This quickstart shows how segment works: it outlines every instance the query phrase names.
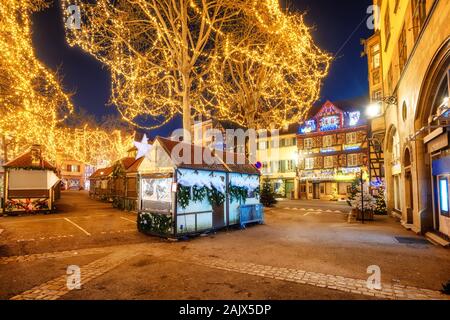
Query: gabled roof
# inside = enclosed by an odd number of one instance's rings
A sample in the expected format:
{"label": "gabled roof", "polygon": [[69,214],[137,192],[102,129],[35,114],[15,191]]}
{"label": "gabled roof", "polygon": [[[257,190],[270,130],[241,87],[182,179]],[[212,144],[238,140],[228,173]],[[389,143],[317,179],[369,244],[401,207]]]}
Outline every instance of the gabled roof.
{"label": "gabled roof", "polygon": [[328,114],[334,114],[343,113],[343,111],[333,103],[331,101],[327,100],[322,106],[315,116],[313,117],[321,117]]}
{"label": "gabled roof", "polygon": [[146,158],[144,157],[142,157],[137,159],[127,168],[126,172],[129,173],[134,173],[138,172],[139,167],[144,159]]}
{"label": "gabled roof", "polygon": [[119,160],[125,169],[126,170],[135,162],[135,158],[129,157],[125,157],[127,158],[124,158],[120,160]]}
{"label": "gabled roof", "polygon": [[[171,155],[174,148],[180,144],[184,145],[180,152],[176,154],[182,159],[184,158],[184,150],[190,147],[190,158],[188,163],[182,163],[177,165],[177,167],[181,168],[204,169],[216,171],[227,171],[227,168],[223,164],[218,158],[214,157],[212,163],[205,163],[203,156],[206,153],[203,151],[210,152],[206,148],[197,145],[191,144],[187,144],[183,142],[175,141],[160,137],[157,137],[156,139],[164,149],[169,156]],[[196,164],[195,155],[202,155],[202,163]]]}
{"label": "gabled roof", "polygon": [[49,170],[54,171],[57,169],[47,161],[41,157],[39,165],[34,165],[32,161],[32,154],[31,150],[27,152],[8,162],[3,166],[6,168],[28,168],[35,167],[36,169]]}
{"label": "gabled roof", "polygon": [[[191,144],[187,144],[183,142],[175,141],[160,137],[155,138],[168,154],[170,156],[174,148],[180,144],[186,145],[180,149],[179,157],[183,160],[183,151],[187,148],[191,148],[190,153],[190,159],[189,163],[182,163],[177,165],[178,168],[199,169],[215,171],[255,174],[260,174],[256,167],[249,162],[246,157],[243,164],[236,164],[239,155],[234,153],[223,153],[223,159],[219,158],[218,153],[215,153],[212,163],[207,163],[203,157],[204,153],[210,153],[215,152],[204,147]],[[196,154],[202,154],[202,164],[196,164],[194,160]],[[235,164],[226,164],[226,154],[228,154]]]}
{"label": "gabled roof", "polygon": [[95,171],[89,178],[90,179],[100,178],[109,176],[113,171],[113,167],[108,167],[106,168],[102,168]]}

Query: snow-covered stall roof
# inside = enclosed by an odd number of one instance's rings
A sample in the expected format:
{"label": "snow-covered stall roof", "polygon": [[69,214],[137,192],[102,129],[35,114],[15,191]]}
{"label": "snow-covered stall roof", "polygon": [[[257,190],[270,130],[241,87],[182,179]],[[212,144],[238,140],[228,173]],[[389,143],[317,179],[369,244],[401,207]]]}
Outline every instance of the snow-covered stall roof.
{"label": "snow-covered stall roof", "polygon": [[[160,137],[156,137],[153,147],[148,157],[143,157],[136,159],[132,165],[128,168],[127,173],[131,174],[139,172],[163,172],[170,168],[178,168],[226,172],[231,173],[231,172],[255,175],[260,175],[259,170],[253,165],[249,161],[245,156],[234,153],[223,153],[223,157],[207,148],[195,145]],[[195,156],[196,155],[212,154],[210,161],[205,161],[204,157],[196,161]],[[175,159],[171,158],[173,153],[179,158],[179,163],[175,163]],[[185,151],[189,151],[189,155],[184,156]],[[239,160],[244,163],[238,164]]]}

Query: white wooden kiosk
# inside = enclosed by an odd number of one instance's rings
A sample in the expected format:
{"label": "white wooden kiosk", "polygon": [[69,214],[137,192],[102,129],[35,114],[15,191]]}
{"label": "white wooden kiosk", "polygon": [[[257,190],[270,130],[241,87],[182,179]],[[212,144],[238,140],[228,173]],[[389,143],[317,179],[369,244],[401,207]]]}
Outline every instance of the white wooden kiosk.
{"label": "white wooden kiosk", "polygon": [[[196,154],[212,151],[201,147],[157,137],[149,156],[141,160],[135,170],[138,182],[138,228],[142,233],[171,237],[180,237],[192,234],[198,234],[235,225],[243,225],[249,222],[258,222],[262,223],[264,219],[262,207],[259,201],[260,172],[244,158],[244,164],[227,165],[219,156],[213,154],[210,161],[201,158],[199,162],[194,159]],[[178,154],[180,158],[174,161],[174,155]],[[232,154],[236,161],[238,155]],[[191,154],[184,157],[186,151]]]}
{"label": "white wooden kiosk", "polygon": [[58,195],[60,186],[60,180],[56,173],[56,168],[42,157],[41,148],[39,145],[33,145],[31,149],[18,157],[8,162],[4,166],[5,171],[4,180],[4,200],[3,213],[12,214],[22,212],[51,211],[53,208],[55,200]]}

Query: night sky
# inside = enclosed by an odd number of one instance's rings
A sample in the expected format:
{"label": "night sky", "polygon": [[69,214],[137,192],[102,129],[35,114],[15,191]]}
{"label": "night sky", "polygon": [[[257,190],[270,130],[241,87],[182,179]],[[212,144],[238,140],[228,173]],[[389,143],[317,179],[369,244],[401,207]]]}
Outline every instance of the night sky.
{"label": "night sky", "polygon": [[[367,64],[365,58],[361,58],[360,54],[363,48],[360,44],[360,39],[369,37],[372,32],[367,29],[365,21],[367,17],[366,10],[372,4],[372,0],[288,0],[290,10],[296,10],[307,13],[306,18],[307,24],[314,28],[313,36],[319,47],[333,55],[335,59],[321,92],[321,101],[328,100],[335,101],[368,95]],[[33,39],[36,49],[37,56],[48,66],[62,75],[65,89],[74,92],[73,101],[77,107],[82,107],[100,119],[103,114],[116,114],[115,108],[107,105],[110,93],[110,76],[108,71],[96,60],[78,48],[70,48],[65,41],[63,25],[58,0],[52,7],[33,16],[34,28],[34,34]],[[168,135],[176,128],[181,127],[181,118],[179,117],[166,126],[151,132],[152,135]]]}

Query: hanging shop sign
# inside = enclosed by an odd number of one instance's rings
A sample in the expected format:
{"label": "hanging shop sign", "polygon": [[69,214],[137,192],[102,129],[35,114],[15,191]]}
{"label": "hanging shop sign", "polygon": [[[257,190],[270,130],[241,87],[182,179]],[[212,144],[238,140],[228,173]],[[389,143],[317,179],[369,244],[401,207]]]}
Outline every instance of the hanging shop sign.
{"label": "hanging shop sign", "polygon": [[392,171],[392,175],[396,175],[401,174],[401,164],[399,163],[395,163],[397,164],[392,165],[391,169]]}

